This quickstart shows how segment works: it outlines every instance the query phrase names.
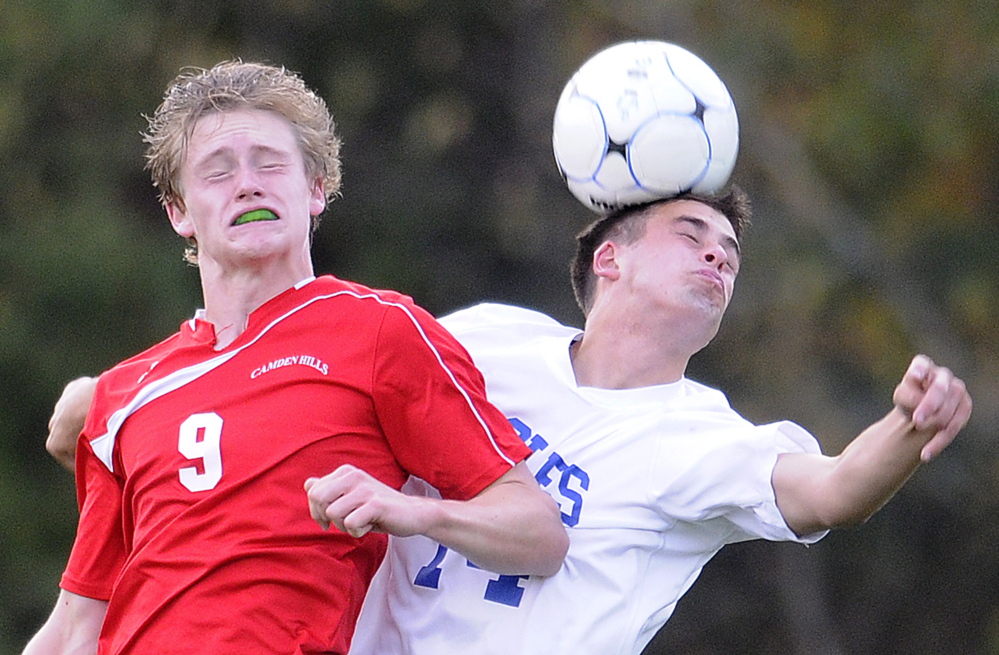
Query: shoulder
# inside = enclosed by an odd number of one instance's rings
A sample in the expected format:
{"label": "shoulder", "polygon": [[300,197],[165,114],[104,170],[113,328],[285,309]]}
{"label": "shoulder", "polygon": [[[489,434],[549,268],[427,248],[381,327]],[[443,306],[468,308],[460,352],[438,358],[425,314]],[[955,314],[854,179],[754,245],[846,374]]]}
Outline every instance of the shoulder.
{"label": "shoulder", "polygon": [[488,355],[505,359],[520,353],[537,352],[533,346],[545,347],[541,344],[561,348],[579,333],[579,329],[565,326],[548,316],[539,312],[519,307],[490,303],[483,303],[453,313],[441,319],[441,323],[477,361]]}
{"label": "shoulder", "polygon": [[441,323],[457,336],[478,331],[515,331],[525,335],[538,336],[569,336],[578,333],[579,329],[563,325],[554,319],[540,312],[520,307],[495,303],[482,303],[448,314],[440,319]]}
{"label": "shoulder", "polygon": [[719,389],[712,387],[700,382],[685,377],[680,381],[681,395],[687,402],[694,404],[701,404],[732,415],[744,420],[731,406],[725,393]]}
{"label": "shoulder", "polygon": [[344,280],[328,275],[317,278],[301,290],[309,295],[309,303],[317,301],[341,318],[351,323],[378,324],[382,330],[408,329],[412,326],[435,324],[436,320],[424,309],[415,303],[410,296],[393,290],[377,289],[358,283]]}
{"label": "shoulder", "polygon": [[131,357],[120,362],[102,374],[99,379],[101,384],[105,385],[124,378],[128,379],[134,376],[136,371],[145,371],[155,363],[177,348],[181,338],[181,332],[176,332],[162,341]]}
{"label": "shoulder", "polygon": [[384,305],[399,304],[407,306],[416,306],[411,297],[393,290],[377,289],[358,283],[340,279],[330,275],[325,275],[317,278],[305,288],[315,296],[335,297],[350,301],[374,303]]}
{"label": "shoulder", "polygon": [[689,379],[683,378],[683,392],[676,406],[697,415],[704,429],[723,429],[727,427],[735,428],[730,434],[736,439],[756,443],[762,442],[776,444],[779,452],[819,452],[820,448],[816,439],[811,433],[792,421],[780,421],[762,424],[752,422],[733,409],[724,393],[719,390]]}
{"label": "shoulder", "polygon": [[[183,339],[180,331],[148,349],[115,365],[102,373],[98,378],[92,406],[88,412],[85,432],[93,436],[103,432],[106,419],[111,412],[127,403],[139,391],[141,384],[154,370],[161,361],[177,349]],[[94,433],[90,426],[99,426],[99,432]]]}
{"label": "shoulder", "polygon": [[372,288],[362,284],[341,280],[332,276],[322,276],[303,288],[311,295],[309,302],[317,301],[333,303],[327,307],[318,305],[323,320],[336,327],[345,338],[370,340],[378,356],[390,356],[394,353],[412,353],[410,349],[414,343],[434,353],[441,348],[455,349],[455,339],[429,312],[415,303],[411,297],[397,291]]}

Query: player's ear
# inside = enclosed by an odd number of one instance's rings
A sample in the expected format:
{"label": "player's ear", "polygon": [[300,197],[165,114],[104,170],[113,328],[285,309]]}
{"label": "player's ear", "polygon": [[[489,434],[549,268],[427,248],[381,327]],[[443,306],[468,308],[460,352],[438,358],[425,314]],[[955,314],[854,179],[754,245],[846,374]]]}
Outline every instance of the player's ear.
{"label": "player's ear", "polygon": [[310,194],[309,208],[310,208],[310,216],[317,216],[325,210],[326,206],[326,196],[324,190],[323,180],[320,177],[314,184]]}
{"label": "player's ear", "polygon": [[184,209],[183,203],[176,201],[171,201],[164,206],[172,226],[176,233],[185,238],[190,238],[194,236],[194,227],[192,222]]}
{"label": "player's ear", "polygon": [[612,241],[604,241],[594,252],[592,265],[593,273],[599,278],[607,278],[613,280],[620,278],[620,269],[618,259],[618,246]]}

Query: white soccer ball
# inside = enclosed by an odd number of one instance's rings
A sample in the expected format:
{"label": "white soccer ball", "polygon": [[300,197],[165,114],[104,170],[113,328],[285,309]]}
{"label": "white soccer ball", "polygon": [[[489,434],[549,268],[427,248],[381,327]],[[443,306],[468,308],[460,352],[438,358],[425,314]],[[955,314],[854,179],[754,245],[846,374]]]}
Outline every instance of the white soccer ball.
{"label": "white soccer ball", "polygon": [[736,108],[724,83],[706,63],[690,52],[674,44],[656,41],[619,43],[600,52],[584,63],[568,82],[559,99],[554,116],[553,140],[555,159],[570,191],[585,205],[597,213],[607,213],[629,205],[645,203],[689,191],[707,194],[716,193],[726,184],[735,164],[740,140]]}

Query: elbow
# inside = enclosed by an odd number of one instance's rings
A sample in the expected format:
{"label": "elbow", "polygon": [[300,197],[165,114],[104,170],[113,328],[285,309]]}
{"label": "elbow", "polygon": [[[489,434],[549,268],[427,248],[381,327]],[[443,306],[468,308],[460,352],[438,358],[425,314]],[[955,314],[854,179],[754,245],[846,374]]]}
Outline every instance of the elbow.
{"label": "elbow", "polygon": [[829,529],[839,529],[859,527],[867,522],[877,511],[880,507],[848,507],[842,509],[828,520],[828,525]]}
{"label": "elbow", "polygon": [[531,535],[521,541],[516,551],[509,551],[498,557],[491,553],[484,553],[479,557],[472,556],[477,566],[504,575],[549,577],[555,575],[561,568],[568,550],[569,538],[560,522],[556,528],[539,531],[535,530]]}
{"label": "elbow", "polygon": [[787,525],[798,537],[802,537],[830,530],[855,527],[864,524],[878,509],[868,505],[823,495],[821,501],[799,504],[788,503],[784,506],[778,505]]}
{"label": "elbow", "polygon": [[50,436],[46,441],[45,446],[46,451],[58,462],[67,469],[71,471],[75,471],[75,444],[68,445]]}
{"label": "elbow", "polygon": [[529,531],[532,535],[522,542],[526,548],[523,552],[524,560],[519,563],[521,569],[515,573],[549,577],[555,575],[561,568],[569,548],[569,537],[562,522],[559,507],[551,497],[539,490],[539,497],[543,497],[544,510],[535,516],[534,529]]}
{"label": "elbow", "polygon": [[546,556],[540,565],[537,575],[548,577],[554,575],[560,570],[568,551],[570,542],[568,534],[562,521],[560,508],[553,498],[544,493],[547,504],[547,508],[545,524],[547,528],[546,541]]}
{"label": "elbow", "polygon": [[522,553],[523,559],[512,567],[519,570],[507,572],[511,574],[524,574],[548,577],[555,575],[561,568],[569,548],[569,537],[563,524],[558,506],[551,498],[544,494],[546,501],[551,503],[550,510],[537,517],[534,530],[530,530],[531,536],[523,541],[524,549]]}
{"label": "elbow", "polygon": [[817,532],[825,530],[844,529],[858,527],[864,524],[870,517],[870,515],[844,514],[831,517],[823,521],[818,529],[812,531]]}
{"label": "elbow", "polygon": [[538,568],[536,575],[547,577],[555,575],[561,568],[568,551],[569,545],[569,537],[559,518],[557,527],[551,531],[552,533],[547,541],[547,547],[545,550],[545,555],[538,563]]}
{"label": "elbow", "polygon": [[791,526],[799,536],[835,529],[847,529],[861,526],[871,518],[878,508],[872,508],[860,507],[846,504],[846,505],[828,507],[822,512],[817,514],[811,522],[805,522],[798,526]]}

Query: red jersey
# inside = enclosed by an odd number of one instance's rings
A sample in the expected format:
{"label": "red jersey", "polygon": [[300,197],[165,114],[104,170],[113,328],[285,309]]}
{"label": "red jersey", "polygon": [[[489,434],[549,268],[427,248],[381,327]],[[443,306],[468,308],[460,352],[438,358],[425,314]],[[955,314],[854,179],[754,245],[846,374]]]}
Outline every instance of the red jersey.
{"label": "red jersey", "polygon": [[463,348],[429,315],[404,296],[324,277],[291,288],[250,314],[247,329],[224,350],[214,350],[214,327],[198,319],[187,321],[176,335],[102,374],[78,451],[79,531],[61,586],[70,592],[110,601],[99,645],[99,654],[171,652],[225,653],[346,653],[365,591],[384,554],[387,537],[370,533],[358,540],[334,529],[323,532],[309,515],[303,482],[349,462],[397,489],[411,474],[429,481],[444,497],[463,500],[475,495],[530,453],[502,415],[485,400],[483,380]]}

